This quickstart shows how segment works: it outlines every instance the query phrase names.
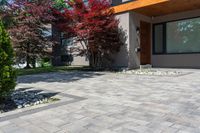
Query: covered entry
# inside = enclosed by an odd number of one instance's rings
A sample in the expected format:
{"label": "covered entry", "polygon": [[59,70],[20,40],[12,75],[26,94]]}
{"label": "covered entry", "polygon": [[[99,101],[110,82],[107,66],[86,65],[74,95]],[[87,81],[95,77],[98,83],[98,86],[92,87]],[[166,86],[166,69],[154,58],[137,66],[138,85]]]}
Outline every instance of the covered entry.
{"label": "covered entry", "polygon": [[[135,0],[113,7],[115,12],[122,15],[128,12],[130,13],[130,25],[129,30],[131,31],[130,38],[130,44],[135,45],[137,52],[137,44],[140,44],[140,50],[139,54],[134,55],[130,58],[137,63],[137,67],[140,63],[140,65],[152,64],[153,67],[175,67],[196,68],[200,68],[200,64],[199,60],[200,58],[200,40],[199,42],[200,34],[200,0]],[[135,33],[131,32],[139,27],[140,34],[140,43],[135,42]]]}
{"label": "covered entry", "polygon": [[140,24],[140,50],[141,48],[140,55],[140,65],[144,65],[151,64],[151,24],[147,22],[143,21],[141,21]]}

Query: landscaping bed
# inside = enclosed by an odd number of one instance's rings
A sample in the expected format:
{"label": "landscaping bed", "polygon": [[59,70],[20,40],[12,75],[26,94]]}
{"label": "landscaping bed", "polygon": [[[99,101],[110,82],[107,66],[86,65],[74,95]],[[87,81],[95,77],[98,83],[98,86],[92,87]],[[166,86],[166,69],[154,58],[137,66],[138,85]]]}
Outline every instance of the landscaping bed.
{"label": "landscaping bed", "polygon": [[173,70],[166,70],[158,69],[146,68],[148,69],[143,69],[129,70],[124,70],[119,73],[123,73],[128,74],[143,75],[147,75],[160,76],[176,76],[183,75],[184,73],[179,71]]}
{"label": "landscaping bed", "polygon": [[11,94],[10,98],[9,98],[5,100],[1,103],[0,104],[0,113],[8,112],[17,109],[26,108],[31,106],[35,106],[40,104],[44,104],[54,102],[60,100],[57,98],[55,98],[55,95],[58,93],[51,93],[43,92],[42,90],[20,89],[15,91]]}

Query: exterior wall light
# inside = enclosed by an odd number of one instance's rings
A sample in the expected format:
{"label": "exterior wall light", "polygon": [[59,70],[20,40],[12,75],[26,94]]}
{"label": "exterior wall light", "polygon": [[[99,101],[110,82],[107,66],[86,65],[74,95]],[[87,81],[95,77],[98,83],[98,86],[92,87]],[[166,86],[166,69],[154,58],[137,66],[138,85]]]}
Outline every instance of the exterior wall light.
{"label": "exterior wall light", "polygon": [[140,28],[138,27],[136,27],[136,32],[138,36],[140,33]]}

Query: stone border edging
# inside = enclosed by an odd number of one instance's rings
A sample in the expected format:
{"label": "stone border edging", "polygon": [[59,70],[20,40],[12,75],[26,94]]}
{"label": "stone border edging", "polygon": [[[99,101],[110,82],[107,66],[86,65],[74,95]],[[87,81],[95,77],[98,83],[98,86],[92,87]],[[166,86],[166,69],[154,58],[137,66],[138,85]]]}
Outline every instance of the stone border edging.
{"label": "stone border edging", "polygon": [[[41,111],[42,111],[54,108],[65,105],[81,101],[86,99],[88,98],[85,98],[73,95],[63,93],[57,92],[52,92],[54,93],[58,93],[58,95],[69,98],[72,98],[72,100],[68,101],[60,102],[52,104],[46,106],[33,109],[28,110],[14,114],[9,115],[1,117],[0,118],[0,122],[6,121],[20,117],[27,115],[28,115],[40,112]],[[51,92],[53,91],[48,91]]]}

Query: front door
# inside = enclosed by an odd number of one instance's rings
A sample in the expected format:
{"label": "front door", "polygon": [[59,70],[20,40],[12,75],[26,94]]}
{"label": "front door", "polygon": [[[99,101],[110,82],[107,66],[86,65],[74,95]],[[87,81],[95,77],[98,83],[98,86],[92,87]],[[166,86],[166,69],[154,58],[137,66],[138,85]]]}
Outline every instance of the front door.
{"label": "front door", "polygon": [[140,45],[141,49],[140,56],[141,65],[144,65],[151,64],[151,24],[147,22],[141,21],[140,24]]}

